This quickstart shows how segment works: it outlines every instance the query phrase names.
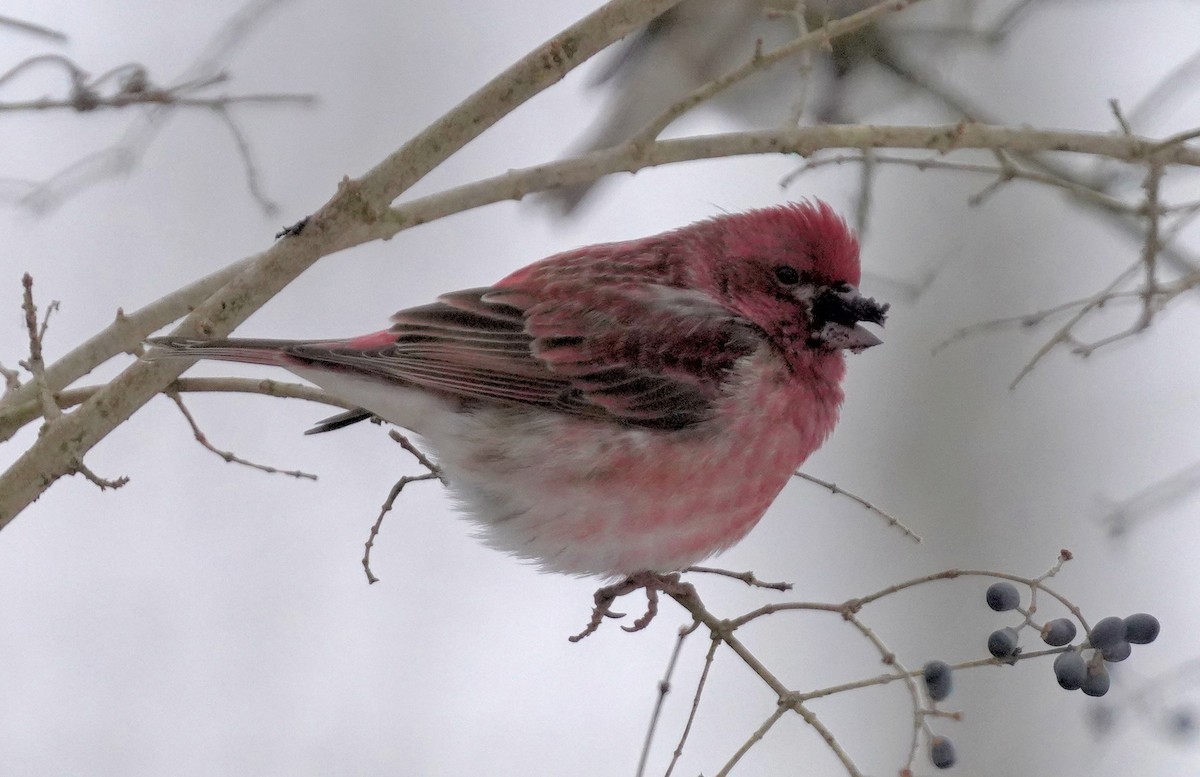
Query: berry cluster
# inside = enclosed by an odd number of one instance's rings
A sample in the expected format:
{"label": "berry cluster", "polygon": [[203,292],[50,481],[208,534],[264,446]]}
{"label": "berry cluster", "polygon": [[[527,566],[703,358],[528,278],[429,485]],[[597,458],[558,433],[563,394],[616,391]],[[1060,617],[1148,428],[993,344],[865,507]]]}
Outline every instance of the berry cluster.
{"label": "berry cluster", "polygon": [[[1089,696],[1103,696],[1109,690],[1110,680],[1106,664],[1123,661],[1130,656],[1133,644],[1149,644],[1159,635],[1159,621],[1153,616],[1142,612],[1125,618],[1107,617],[1095,624],[1088,634],[1085,642],[1060,654],[1053,663],[1054,675],[1062,689],[1081,690]],[[996,658],[1014,663],[1022,651],[1018,643],[1018,629],[1028,624],[1033,625],[1028,612],[1022,611],[1027,620],[1017,627],[1006,627],[993,632],[988,639],[988,650]],[[1011,582],[997,582],[988,587],[985,599],[993,611],[1002,612],[1020,609],[1020,593]],[[1049,621],[1040,627],[1040,636],[1045,643],[1053,647],[1069,646],[1078,633],[1073,622],[1063,617]],[[1094,651],[1088,659],[1083,655],[1086,649]]]}
{"label": "berry cluster", "polygon": [[[1016,586],[1009,582],[997,582],[988,587],[985,596],[987,605],[996,612],[1017,611],[1025,617],[1019,625],[1000,628],[990,634],[987,643],[989,654],[1008,663],[1015,663],[1022,653],[1018,632],[1027,626],[1039,629],[1041,640],[1051,647],[1068,648],[1056,657],[1053,668],[1058,684],[1066,690],[1081,690],[1089,696],[1102,696],[1109,690],[1110,680],[1106,664],[1123,661],[1131,655],[1132,645],[1152,643],[1157,637],[1161,626],[1153,615],[1138,613],[1124,618],[1108,617],[1098,621],[1081,644],[1070,646],[1078,634],[1074,622],[1065,618],[1053,619],[1040,626],[1032,621],[1033,604],[1027,609],[1021,609],[1021,596]],[[941,661],[930,661],[923,667],[923,679],[928,698],[934,703],[947,699],[952,689],[952,667]],[[944,769],[953,766],[956,759],[954,747],[947,737],[930,734],[929,756],[935,768]]]}
{"label": "berry cluster", "polygon": [[1110,680],[1105,664],[1123,661],[1131,654],[1133,644],[1147,644],[1155,640],[1159,632],[1159,621],[1153,616],[1142,612],[1122,619],[1112,616],[1103,619],[1096,624],[1089,633],[1086,646],[1095,651],[1089,660],[1085,660],[1082,652],[1085,646],[1081,645],[1059,655],[1053,665],[1055,676],[1060,686],[1067,690],[1081,690],[1089,696],[1103,696],[1109,690]]}

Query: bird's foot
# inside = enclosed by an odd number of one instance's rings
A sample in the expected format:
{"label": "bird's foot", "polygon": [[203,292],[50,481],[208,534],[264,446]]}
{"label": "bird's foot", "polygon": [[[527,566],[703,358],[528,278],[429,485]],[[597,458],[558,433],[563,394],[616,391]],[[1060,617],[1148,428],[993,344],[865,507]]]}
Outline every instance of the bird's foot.
{"label": "bird's foot", "polygon": [[681,581],[679,573],[662,574],[651,572],[642,572],[630,576],[619,582],[601,588],[594,594],[594,605],[590,621],[582,632],[569,638],[570,642],[577,642],[588,636],[597,630],[605,618],[622,618],[626,614],[612,611],[612,606],[618,598],[638,590],[644,590],[647,598],[647,608],[644,614],[633,622],[630,626],[622,626],[623,630],[632,633],[646,628],[657,614],[659,591],[671,595],[687,595],[695,592],[690,584]]}

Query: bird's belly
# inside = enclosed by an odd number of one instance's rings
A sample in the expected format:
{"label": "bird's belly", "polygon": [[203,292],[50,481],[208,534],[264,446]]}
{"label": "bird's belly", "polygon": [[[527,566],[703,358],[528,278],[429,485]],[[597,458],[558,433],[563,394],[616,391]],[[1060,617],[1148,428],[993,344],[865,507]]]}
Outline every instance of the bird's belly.
{"label": "bird's belly", "polygon": [[453,490],[467,514],[482,527],[481,537],[489,545],[535,562],[545,570],[585,575],[619,576],[642,571],[671,571],[696,563],[736,543],[756,524],[810,449],[791,424],[780,424],[765,415],[756,429],[731,434],[702,429],[669,432],[585,423],[576,418],[540,419],[536,427],[515,422],[490,445],[479,440],[457,452],[457,445],[437,446]]}
{"label": "bird's belly", "polygon": [[547,571],[614,577],[644,571],[670,572],[700,561],[738,542],[758,521],[795,470],[824,439],[835,420],[840,393],[825,401],[799,401],[769,380],[756,381],[717,410],[714,419],[680,430],[646,429],[532,408],[484,403],[470,408],[425,392],[340,376],[309,375],[293,370],[330,390],[422,435],[443,470],[464,513],[481,527],[480,538],[491,546],[532,561]]}

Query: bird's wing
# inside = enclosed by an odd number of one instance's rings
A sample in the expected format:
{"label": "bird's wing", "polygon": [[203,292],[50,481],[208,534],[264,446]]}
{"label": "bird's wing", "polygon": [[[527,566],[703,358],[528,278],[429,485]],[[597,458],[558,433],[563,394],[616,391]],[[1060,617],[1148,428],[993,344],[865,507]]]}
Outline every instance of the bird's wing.
{"label": "bird's wing", "polygon": [[707,416],[735,362],[761,344],[757,330],[700,293],[646,284],[631,284],[613,289],[545,296],[509,288],[479,288],[444,295],[438,302],[396,313],[392,330],[355,341],[293,345],[286,354],[305,363],[344,367],[461,397],[544,407],[567,413],[608,418],[638,426],[676,429],[694,424]]}

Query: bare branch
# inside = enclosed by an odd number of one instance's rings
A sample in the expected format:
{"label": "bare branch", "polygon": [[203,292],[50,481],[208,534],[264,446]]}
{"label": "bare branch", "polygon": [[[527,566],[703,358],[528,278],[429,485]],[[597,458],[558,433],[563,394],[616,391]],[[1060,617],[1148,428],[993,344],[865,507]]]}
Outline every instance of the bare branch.
{"label": "bare branch", "polygon": [[643,777],[657,724],[660,720],[666,697],[671,689],[671,681],[684,643],[687,637],[694,632],[699,624],[694,622],[690,626],[682,628],[678,632],[676,642],[663,677],[658,684],[658,692],[656,696],[655,705],[643,744],[635,777]]}
{"label": "bare branch", "polygon": [[115,479],[108,479],[102,478],[85,465],[82,461],[78,459],[72,462],[70,474],[80,474],[95,485],[102,491],[110,489],[117,489],[122,487],[130,481],[129,477],[125,476],[121,476]]}
{"label": "bare branch", "polygon": [[728,570],[703,566],[694,565],[682,570],[685,572],[717,575],[738,580],[751,587],[770,589],[780,591],[790,591],[794,586],[789,582],[767,582],[759,580],[752,571],[736,572]]}
{"label": "bare branch", "polygon": [[270,474],[283,474],[299,479],[318,480],[317,475],[297,470],[282,470],[266,465],[259,464],[239,457],[230,451],[218,449],[210,442],[187,407],[179,393],[175,391],[166,391],[165,394],[174,402],[189,425],[194,437],[199,444],[229,463],[240,464]]}
{"label": "bare branch", "polygon": [[366,542],[364,555],[362,559],[362,563],[369,585],[380,581],[372,572],[370,565],[370,557],[374,542],[379,533],[385,515],[393,508],[395,501],[409,483],[436,479],[437,475],[432,472],[414,476],[403,476],[394,484],[383,504],[376,520],[373,524]]}
{"label": "bare branch", "polygon": [[[910,167],[919,171],[942,170],[989,175],[995,176],[1000,182],[1022,180],[1062,189],[1074,196],[1091,201],[1097,206],[1114,213],[1131,216],[1141,214],[1139,206],[1071,180],[1065,179],[1051,173],[1029,170],[1001,155],[1000,165],[990,165],[950,160],[937,157],[901,157],[875,154],[870,159],[870,163]],[[821,167],[851,163],[867,165],[868,159],[862,154],[821,157],[809,160],[781,180],[781,186],[789,186],[802,174]],[[968,202],[974,206],[980,204],[980,194],[975,194]],[[1001,149],[993,149],[998,153],[1002,153]]]}
{"label": "bare branch", "polygon": [[58,43],[65,43],[69,40],[66,34],[45,26],[7,16],[0,16],[0,26],[12,28],[40,37],[46,38]]}
{"label": "bare branch", "polygon": [[[716,635],[712,635],[709,649],[706,654],[702,671],[697,683],[688,717],[667,769],[663,777],[669,777],[682,754],[683,749],[690,734],[716,653],[721,641]],[[689,633],[700,624],[693,622],[692,626],[688,627]]]}
{"label": "bare branch", "polygon": [[244,173],[250,193],[265,214],[275,215],[278,211],[278,204],[267,197],[261,186],[260,176],[247,139],[244,134],[234,121],[228,111],[226,106],[213,106],[213,111],[230,132],[243,167]]}
{"label": "bare branch", "polygon": [[656,141],[642,148],[629,143],[574,158],[517,170],[414,200],[391,209],[387,218],[373,225],[376,237],[386,239],[407,228],[475,207],[509,199],[518,200],[535,191],[590,182],[603,175],[695,160],[778,153],[809,156],[821,150],[878,148],[934,150],[941,154],[970,149],[995,149],[1024,154],[1047,151],[1099,156],[1140,164],[1159,154],[1164,165],[1200,166],[1200,149],[1184,144],[1152,151],[1159,142],[1139,136],[1129,138],[1113,133],[1073,132],[965,123],[931,126],[831,125],[730,133]]}
{"label": "bare branch", "polygon": [[419,464],[425,468],[445,485],[449,484],[441,468],[433,462],[403,434],[397,430],[393,429],[389,431],[389,437],[399,444],[417,460]]}
{"label": "bare branch", "polygon": [[[788,707],[781,703],[776,708],[747,739],[716,774],[716,777],[726,777],[750,749],[761,740],[770,730],[788,711]],[[860,777],[855,769],[851,774],[857,777]]]}
{"label": "bare branch", "polygon": [[903,523],[891,515],[859,496],[842,488],[831,482],[825,481],[797,470],[793,476],[813,483],[829,490],[833,494],[847,497],[880,517],[889,525],[897,528],[916,543],[920,543],[923,539]]}
{"label": "bare branch", "polygon": [[17,370],[7,368],[0,364],[0,377],[4,378],[5,388],[3,395],[0,395],[0,401],[21,387],[20,374]]}
{"label": "bare branch", "polygon": [[30,358],[19,363],[30,372],[41,406],[42,412],[48,423],[61,416],[61,410],[55,402],[52,393],[46,383],[42,346],[50,315],[60,304],[55,300],[48,306],[39,328],[37,312],[32,293],[33,279],[29,273],[25,273],[22,280],[23,288],[23,302],[22,307],[28,338]]}

